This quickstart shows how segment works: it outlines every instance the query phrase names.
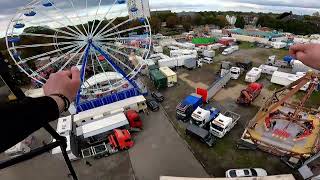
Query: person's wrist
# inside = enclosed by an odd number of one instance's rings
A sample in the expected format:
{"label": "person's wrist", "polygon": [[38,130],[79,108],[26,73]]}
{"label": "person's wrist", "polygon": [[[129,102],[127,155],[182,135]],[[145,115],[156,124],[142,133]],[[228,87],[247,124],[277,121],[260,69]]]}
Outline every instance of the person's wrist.
{"label": "person's wrist", "polygon": [[51,97],[54,101],[55,99],[55,101],[58,107],[59,111],[59,112],[63,112],[65,104],[63,100],[64,99],[59,98],[61,97],[55,96],[48,96]]}

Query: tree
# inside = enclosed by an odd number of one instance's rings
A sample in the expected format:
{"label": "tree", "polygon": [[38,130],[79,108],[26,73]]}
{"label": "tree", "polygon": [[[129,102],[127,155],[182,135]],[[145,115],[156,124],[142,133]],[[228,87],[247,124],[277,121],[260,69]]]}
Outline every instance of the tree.
{"label": "tree", "polygon": [[222,28],[226,26],[227,26],[228,23],[226,17],[222,15],[220,15],[216,17],[216,23],[215,23],[218,27],[219,25],[221,29]]}
{"label": "tree", "polygon": [[320,13],[318,11],[314,13],[311,15],[318,17],[320,16]]}
{"label": "tree", "polygon": [[160,18],[159,18],[156,16],[151,16],[150,24],[152,29],[153,30],[155,34],[159,32],[161,27],[161,22]]}
{"label": "tree", "polygon": [[186,21],[182,22],[183,27],[185,31],[190,31],[191,29],[191,23]]}
{"label": "tree", "polygon": [[245,26],[245,21],[243,17],[242,16],[238,16],[237,19],[236,24],[235,22],[235,27],[243,29]]}
{"label": "tree", "polygon": [[177,16],[172,16],[174,15],[170,16],[166,19],[166,21],[167,27],[172,28],[173,28],[177,25],[178,21],[178,20]]}

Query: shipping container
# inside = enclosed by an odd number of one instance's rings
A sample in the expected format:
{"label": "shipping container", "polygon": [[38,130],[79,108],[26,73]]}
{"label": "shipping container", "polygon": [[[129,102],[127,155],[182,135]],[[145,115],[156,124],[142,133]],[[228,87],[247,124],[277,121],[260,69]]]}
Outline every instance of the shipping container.
{"label": "shipping container", "polygon": [[177,82],[177,74],[168,67],[161,67],[160,69],[159,67],[160,72],[165,76],[167,77],[167,86],[170,87],[174,86]]}
{"label": "shipping container", "polygon": [[167,87],[167,78],[157,69],[153,69],[155,70],[150,71],[150,77],[154,84],[157,89],[159,89]]}

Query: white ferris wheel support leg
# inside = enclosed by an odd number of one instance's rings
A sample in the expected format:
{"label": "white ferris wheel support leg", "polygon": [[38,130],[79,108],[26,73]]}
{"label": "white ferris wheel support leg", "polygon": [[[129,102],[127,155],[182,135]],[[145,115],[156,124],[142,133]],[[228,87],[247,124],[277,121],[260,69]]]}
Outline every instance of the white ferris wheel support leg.
{"label": "white ferris wheel support leg", "polygon": [[60,11],[63,16],[70,22],[73,27],[75,27],[75,29],[79,32],[81,32],[79,33],[83,36],[85,36],[81,30],[77,27],[77,24],[76,26],[72,20],[71,22],[71,20],[66,14],[65,16],[66,12],[56,7],[54,3],[53,3],[49,0],[47,1],[53,4],[52,5],[56,10]]}
{"label": "white ferris wheel support leg", "polygon": [[26,58],[21,60],[23,61],[18,62],[18,64],[22,64],[28,62],[28,61],[43,57],[44,56],[48,56],[48,55],[56,53],[62,50],[64,50],[72,48],[77,46],[79,45],[71,45],[63,48],[59,49],[58,49],[44,53],[37,55]]}
{"label": "white ferris wheel support leg", "polygon": [[95,29],[92,34],[94,36],[99,27],[104,19],[106,18],[110,11],[114,6],[117,2],[117,0],[115,0],[113,4],[108,10],[105,15],[101,18],[99,23]]}
{"label": "white ferris wheel support leg", "polygon": [[[96,50],[92,50],[94,51],[95,58],[102,70],[104,74],[105,75],[108,82],[111,88],[113,85],[111,84],[111,80],[110,82],[109,78],[106,73],[105,68],[104,70],[103,66],[100,61],[97,55]],[[95,75],[95,71],[94,69],[94,73]],[[111,67],[113,67],[112,65]],[[92,61],[93,63],[93,60]]]}
{"label": "white ferris wheel support leg", "polygon": [[80,24],[81,22],[82,27],[84,30],[87,36],[88,34],[89,36],[89,32],[87,32],[86,28],[84,26],[84,24],[83,24],[81,19],[78,13],[78,10],[75,9],[73,1],[75,0],[69,0],[70,4],[71,3],[73,10],[74,11],[76,15],[79,20]]}
{"label": "white ferris wheel support leg", "polygon": [[[133,69],[126,64],[120,60],[115,56],[111,53],[107,51],[105,52],[115,60],[131,71],[133,71]],[[129,55],[123,55],[125,54],[121,52],[105,46],[103,46],[110,50],[115,52],[119,54],[123,54],[121,55],[129,57]]]}

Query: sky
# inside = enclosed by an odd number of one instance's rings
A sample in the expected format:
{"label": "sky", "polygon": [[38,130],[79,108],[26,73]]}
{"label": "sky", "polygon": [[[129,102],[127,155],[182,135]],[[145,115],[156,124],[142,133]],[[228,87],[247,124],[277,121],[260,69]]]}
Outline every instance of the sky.
{"label": "sky", "polygon": [[[150,0],[150,4],[151,10],[170,10],[178,12],[185,11],[244,11],[248,12],[252,11],[257,12],[275,12],[280,13],[286,11],[292,11],[296,14],[311,14],[317,11],[320,11],[320,4],[319,0],[262,0],[264,1],[256,0]],[[23,0],[0,0],[0,36],[3,36],[10,19],[12,18],[16,11],[18,7],[23,7],[27,1]],[[75,9],[83,9],[85,6],[85,0],[52,0],[63,7],[65,3],[70,6],[69,2],[72,1],[76,4],[79,2],[83,2]],[[94,6],[98,5],[99,0],[87,0],[90,1],[89,5],[92,9],[94,15]],[[102,5],[107,5],[114,0],[102,0]],[[66,13],[70,12],[72,13],[71,9],[66,9]]]}

